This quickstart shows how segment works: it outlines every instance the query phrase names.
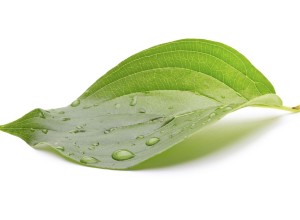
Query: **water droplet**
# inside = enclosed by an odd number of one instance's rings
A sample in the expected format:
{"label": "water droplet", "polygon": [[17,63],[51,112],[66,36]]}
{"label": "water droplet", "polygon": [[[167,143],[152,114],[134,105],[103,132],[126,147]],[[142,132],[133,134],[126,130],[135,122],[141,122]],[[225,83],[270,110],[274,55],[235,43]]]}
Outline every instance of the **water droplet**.
{"label": "water droplet", "polygon": [[174,117],[167,119],[161,126],[161,127],[165,126],[170,123],[176,118]]}
{"label": "water droplet", "polygon": [[60,151],[64,151],[65,150],[63,146],[57,146],[56,149]]}
{"label": "water droplet", "polygon": [[224,99],[226,98],[225,95],[221,95],[221,98]]}
{"label": "water droplet", "polygon": [[135,156],[131,151],[123,149],[119,149],[121,150],[117,150],[113,152],[112,157],[114,160],[121,161],[127,160],[133,158]]}
{"label": "water droplet", "polygon": [[115,130],[117,128],[111,128],[106,130],[105,129],[104,134],[108,134]]}
{"label": "water droplet", "polygon": [[71,118],[62,118],[62,121],[67,121],[71,120]]}
{"label": "water droplet", "polygon": [[73,156],[75,154],[73,153],[68,153],[68,156]]}
{"label": "water droplet", "polygon": [[174,108],[175,107],[171,106],[167,108],[170,110]]}
{"label": "water droplet", "polygon": [[35,129],[31,128],[30,130],[31,132],[35,132]]}
{"label": "water droplet", "polygon": [[83,109],[88,109],[92,107],[93,106],[84,106]]}
{"label": "water droplet", "polygon": [[142,135],[140,135],[136,137],[137,140],[142,139],[145,137]]}
{"label": "water droplet", "polygon": [[231,111],[233,109],[229,106],[228,106],[224,108],[224,111]]}
{"label": "water droplet", "polygon": [[42,129],[42,132],[45,134],[49,133],[48,132],[48,130],[46,129]]}
{"label": "water droplet", "polygon": [[97,104],[94,104],[95,108],[96,107],[100,104],[95,103]]}
{"label": "water droplet", "polygon": [[101,143],[97,142],[91,145],[95,146],[99,146],[100,144]]}
{"label": "water droplet", "polygon": [[75,101],[71,103],[71,105],[72,107],[76,107],[80,105],[80,100],[75,100]]}
{"label": "water droplet", "polygon": [[214,118],[216,115],[216,113],[212,112],[214,113],[212,113],[209,115],[210,119]]}
{"label": "water droplet", "polygon": [[41,110],[40,109],[39,116],[39,117],[45,119],[46,118],[44,112]]}
{"label": "water droplet", "polygon": [[82,129],[84,127],[79,125],[75,127],[78,129]]}
{"label": "water droplet", "polygon": [[116,105],[115,103],[115,108],[117,108],[117,109],[121,107],[121,106],[118,102]]}
{"label": "water droplet", "polygon": [[60,111],[60,112],[57,113],[59,114],[65,114],[65,112],[64,111]]}
{"label": "water droplet", "polygon": [[137,103],[137,96],[133,96],[135,97],[132,97],[132,99],[130,103],[130,106],[135,106]]}
{"label": "water droplet", "polygon": [[148,146],[152,146],[159,142],[160,140],[160,139],[156,137],[153,137],[151,138],[147,141],[146,142],[147,147]]}
{"label": "water droplet", "polygon": [[91,146],[87,148],[90,150],[95,150],[95,146]]}
{"label": "water droplet", "polygon": [[85,156],[83,156],[80,160],[81,163],[88,164],[92,164],[100,162],[99,160],[93,157]]}
{"label": "water droplet", "polygon": [[139,111],[139,113],[146,113],[146,110],[144,108],[140,108]]}
{"label": "water droplet", "polygon": [[71,133],[76,133],[74,134],[79,133],[83,133],[87,131],[83,129],[78,129],[76,130],[72,130],[68,132]]}

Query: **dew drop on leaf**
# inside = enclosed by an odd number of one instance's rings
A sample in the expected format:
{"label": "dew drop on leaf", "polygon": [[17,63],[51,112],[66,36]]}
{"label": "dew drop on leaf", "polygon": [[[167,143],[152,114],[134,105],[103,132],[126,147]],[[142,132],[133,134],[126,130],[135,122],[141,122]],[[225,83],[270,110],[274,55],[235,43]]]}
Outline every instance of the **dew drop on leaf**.
{"label": "dew drop on leaf", "polygon": [[132,99],[130,103],[130,106],[135,106],[137,103],[137,96],[133,96],[135,97],[132,97]]}
{"label": "dew drop on leaf", "polygon": [[146,145],[148,146],[152,146],[159,142],[160,140],[160,139],[156,137],[154,137],[150,138],[150,139],[146,141]]}
{"label": "dew drop on leaf", "polygon": [[145,137],[142,135],[140,135],[136,137],[137,140],[142,139]]}
{"label": "dew drop on leaf", "polygon": [[93,157],[85,156],[83,156],[80,160],[81,163],[86,164],[92,164],[100,162],[99,160]]}
{"label": "dew drop on leaf", "polygon": [[76,107],[80,105],[80,100],[75,100],[75,101],[71,103],[71,105],[72,107]]}
{"label": "dew drop on leaf", "polygon": [[121,150],[114,151],[112,155],[112,157],[114,160],[121,161],[130,159],[134,157],[135,156],[131,151],[123,149],[119,149]]}
{"label": "dew drop on leaf", "polygon": [[48,130],[46,129],[42,129],[42,132],[45,134],[49,133],[48,132]]}
{"label": "dew drop on leaf", "polygon": [[146,113],[146,110],[144,108],[140,108],[139,111],[139,113]]}
{"label": "dew drop on leaf", "polygon": [[64,151],[64,147],[62,146],[57,146],[56,149],[60,151]]}

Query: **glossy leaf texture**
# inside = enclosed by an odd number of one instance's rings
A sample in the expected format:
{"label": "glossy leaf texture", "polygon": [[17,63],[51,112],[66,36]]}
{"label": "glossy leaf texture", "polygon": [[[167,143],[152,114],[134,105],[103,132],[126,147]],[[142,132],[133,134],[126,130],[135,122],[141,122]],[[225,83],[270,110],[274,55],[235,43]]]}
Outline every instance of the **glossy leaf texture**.
{"label": "glossy leaf texture", "polygon": [[201,39],[185,39],[159,45],[143,51],[134,55],[122,62],[99,79],[92,86],[70,105],[63,108],[48,110],[36,109],[15,121],[0,127],[1,130],[20,137],[33,147],[48,145],[55,149],[64,156],[85,165],[96,167],[114,169],[125,169],[138,164],[168,149],[207,125],[220,119],[229,113],[245,106],[263,106],[279,108],[284,108],[280,99],[276,94],[272,85],[244,56],[230,47],[220,43]]}

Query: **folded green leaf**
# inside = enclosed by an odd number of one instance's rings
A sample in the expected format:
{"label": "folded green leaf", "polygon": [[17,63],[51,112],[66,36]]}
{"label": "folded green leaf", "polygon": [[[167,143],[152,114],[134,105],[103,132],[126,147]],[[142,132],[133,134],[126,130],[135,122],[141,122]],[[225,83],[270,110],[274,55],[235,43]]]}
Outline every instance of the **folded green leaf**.
{"label": "folded green leaf", "polygon": [[68,107],[50,110],[35,109],[18,120],[0,127],[1,130],[20,137],[33,147],[38,147],[42,145],[49,145],[66,157],[85,165],[104,168],[123,169],[136,165],[168,149],[203,127],[222,118],[227,114],[240,108],[248,106],[261,106],[270,107],[293,111],[298,111],[297,106],[293,109],[282,106],[282,102],[276,94],[272,85],[245,57],[235,50],[223,44],[206,40],[192,39],[185,39],[156,46],[136,54],[122,62],[102,77]]}

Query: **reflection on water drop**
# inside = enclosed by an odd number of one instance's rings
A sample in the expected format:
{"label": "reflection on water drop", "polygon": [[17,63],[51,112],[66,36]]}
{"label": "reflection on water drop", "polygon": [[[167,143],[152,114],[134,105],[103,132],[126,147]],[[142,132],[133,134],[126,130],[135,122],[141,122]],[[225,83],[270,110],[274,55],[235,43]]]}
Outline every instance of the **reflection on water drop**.
{"label": "reflection on water drop", "polygon": [[127,160],[133,158],[135,156],[131,151],[124,149],[119,149],[121,150],[117,150],[113,152],[112,157],[114,160],[121,161]]}

